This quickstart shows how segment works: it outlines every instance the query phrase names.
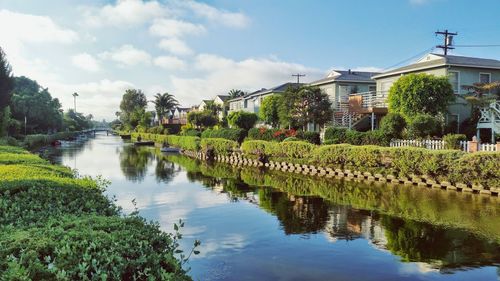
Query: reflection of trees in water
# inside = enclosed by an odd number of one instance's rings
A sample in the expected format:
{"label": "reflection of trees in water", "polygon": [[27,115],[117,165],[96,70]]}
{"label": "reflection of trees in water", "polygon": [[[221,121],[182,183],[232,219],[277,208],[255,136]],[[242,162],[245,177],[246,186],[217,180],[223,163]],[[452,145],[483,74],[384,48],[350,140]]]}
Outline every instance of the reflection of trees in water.
{"label": "reflection of trees in water", "polygon": [[258,191],[260,206],[265,209],[276,215],[280,222],[286,234],[310,233],[314,233],[323,229],[328,219],[328,205],[323,202],[323,199],[315,197],[297,196],[276,191],[269,188],[260,188]]}
{"label": "reflection of trees in water", "polygon": [[386,247],[393,253],[402,257],[403,261],[415,261],[431,263],[435,268],[439,268],[443,271],[451,271],[458,268],[491,265],[500,263],[500,245],[494,242],[479,238],[473,234],[462,230],[438,227],[425,223],[408,220],[404,220],[387,216],[383,216],[381,222],[385,230],[385,234],[387,238],[387,243]]}
{"label": "reflection of trees in water", "polygon": [[172,162],[170,162],[161,156],[156,159],[155,175],[157,182],[160,182],[167,183],[173,180],[174,177],[181,171],[181,167],[178,165]]}
{"label": "reflection of trees in water", "polygon": [[151,150],[147,148],[143,147],[137,147],[130,145],[126,146],[123,146],[119,154],[120,163],[120,167],[123,173],[127,179],[135,182],[139,182],[143,181],[147,170],[147,167],[151,160],[153,160],[154,156]]}

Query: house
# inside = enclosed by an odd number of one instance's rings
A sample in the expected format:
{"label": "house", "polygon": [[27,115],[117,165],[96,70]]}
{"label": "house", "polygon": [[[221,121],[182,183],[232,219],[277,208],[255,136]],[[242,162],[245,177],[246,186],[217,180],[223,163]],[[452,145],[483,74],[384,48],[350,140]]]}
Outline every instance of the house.
{"label": "house", "polygon": [[205,107],[213,101],[211,100],[202,100],[202,102],[197,106],[197,110],[201,111],[205,110]]}
{"label": "house", "polygon": [[187,123],[187,115],[191,110],[191,108],[177,107],[171,112],[171,114],[168,118],[164,117],[163,116],[162,123],[164,125],[175,124],[186,125]]}
{"label": "house", "polygon": [[238,111],[245,111],[258,114],[262,100],[266,97],[275,94],[281,94],[285,92],[289,87],[300,87],[304,83],[293,83],[289,82],[274,87],[269,89],[262,88],[262,89],[246,94],[246,95],[228,100],[229,108],[229,112]]}
{"label": "house", "polygon": [[438,76],[447,76],[457,97],[455,102],[451,103],[448,107],[448,113],[445,120],[448,124],[452,122],[460,123],[471,116],[471,108],[463,96],[468,93],[464,86],[469,86],[475,83],[487,83],[495,81],[500,81],[500,60],[450,55],[445,55],[430,53],[425,56],[414,63],[382,73],[375,75],[372,77],[376,82],[376,87],[377,91],[375,95],[363,93],[352,95],[351,99],[358,99],[359,111],[369,113],[379,108],[387,108],[386,102],[389,90],[395,81],[404,75],[412,73],[423,73],[432,74]]}
{"label": "house", "polygon": [[371,77],[380,73],[373,72],[357,71],[350,70],[333,70],[325,78],[309,83],[309,85],[319,87],[324,93],[328,95],[332,103],[334,114],[332,120],[335,126],[351,126],[358,121],[353,115],[348,113],[349,103],[349,96],[354,93],[368,93],[376,91],[376,83]]}

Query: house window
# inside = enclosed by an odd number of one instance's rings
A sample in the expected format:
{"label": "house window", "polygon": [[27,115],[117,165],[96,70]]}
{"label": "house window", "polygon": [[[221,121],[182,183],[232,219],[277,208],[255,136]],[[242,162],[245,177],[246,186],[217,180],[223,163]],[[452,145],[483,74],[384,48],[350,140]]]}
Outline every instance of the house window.
{"label": "house window", "polygon": [[374,85],[370,85],[368,90],[369,92],[373,92],[376,91],[376,86]]}
{"label": "house window", "polygon": [[460,76],[458,71],[449,71],[448,73],[449,81],[452,86],[453,90],[455,93],[459,93],[460,85]]}
{"label": "house window", "polygon": [[479,83],[490,83],[491,81],[491,74],[489,73],[480,73],[479,76]]}

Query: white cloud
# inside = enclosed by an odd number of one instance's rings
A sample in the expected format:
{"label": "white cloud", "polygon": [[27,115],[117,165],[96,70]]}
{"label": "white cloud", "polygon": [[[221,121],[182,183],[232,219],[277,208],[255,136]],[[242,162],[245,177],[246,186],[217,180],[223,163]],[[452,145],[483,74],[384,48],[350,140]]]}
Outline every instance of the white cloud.
{"label": "white cloud", "polygon": [[219,23],[230,27],[243,28],[247,26],[250,22],[247,16],[241,13],[230,12],[216,8],[207,4],[194,1],[185,1],[180,2],[182,6],[186,7],[192,11],[197,15],[201,17],[205,18],[211,22]]}
{"label": "white cloud", "polygon": [[186,35],[196,35],[204,33],[207,30],[203,26],[199,24],[195,24],[188,22],[180,20],[168,19],[156,19],[152,25],[149,30],[152,35],[164,37],[180,37]]}
{"label": "white cloud", "polygon": [[81,53],[72,57],[72,61],[73,65],[77,66],[77,67],[90,72],[96,72],[100,70],[100,66],[97,60],[91,55],[87,53]]}
{"label": "white cloud", "polygon": [[299,72],[307,74],[307,81],[311,81],[320,78],[324,75],[323,71],[297,64],[263,58],[257,59],[250,58],[240,61],[236,61],[216,55],[206,54],[201,54],[196,57],[194,64],[194,69],[203,72],[196,77],[187,78],[176,76],[171,76],[171,81],[174,88],[174,92],[181,102],[187,105],[193,104],[202,99],[222,93],[234,88],[250,91],[263,87],[272,87],[284,83],[294,81],[290,74]]}
{"label": "white cloud", "polygon": [[193,52],[185,42],[176,38],[171,38],[167,39],[163,39],[159,42],[158,47],[171,53],[177,55],[191,55]]}
{"label": "white cloud", "polygon": [[70,29],[63,28],[55,23],[50,17],[33,15],[14,12],[3,9],[0,12],[0,43],[2,47],[13,53],[20,51],[18,49],[24,47],[25,44],[34,43],[54,43],[67,44],[72,43],[78,40],[78,36],[76,32]]}
{"label": "white cloud", "polygon": [[92,27],[98,27],[107,25],[116,26],[129,26],[147,23],[153,19],[171,14],[167,7],[156,1],[128,0],[118,0],[115,5],[106,5],[103,7],[98,9],[89,7],[83,8],[84,14],[84,23]]}
{"label": "white cloud", "polygon": [[112,60],[118,62],[122,66],[131,66],[141,64],[151,64],[151,55],[145,51],[137,49],[131,45],[127,44],[123,45],[117,49],[99,54],[99,58]]}
{"label": "white cloud", "polygon": [[181,70],[186,68],[186,63],[182,60],[176,57],[172,56],[161,56],[154,59],[154,63],[155,65],[165,69],[172,70]]}

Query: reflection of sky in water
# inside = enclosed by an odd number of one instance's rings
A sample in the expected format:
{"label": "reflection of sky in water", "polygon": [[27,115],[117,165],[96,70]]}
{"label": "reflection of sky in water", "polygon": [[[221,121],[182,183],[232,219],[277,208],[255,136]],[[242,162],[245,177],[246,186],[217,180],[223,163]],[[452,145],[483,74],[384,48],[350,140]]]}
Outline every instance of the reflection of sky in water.
{"label": "reflection of sky in water", "polygon": [[[456,272],[452,274],[443,274],[431,264],[420,262],[400,262],[401,258],[385,249],[386,240],[384,227],[368,213],[358,212],[347,207],[330,206],[327,212],[328,218],[320,233],[305,233],[285,235],[282,222],[274,215],[245,200],[231,201],[228,195],[203,186],[200,182],[190,182],[185,171],[176,169],[163,181],[157,179],[157,158],[146,150],[153,148],[143,148],[144,153],[134,154],[132,158],[124,158],[125,149],[121,140],[116,137],[97,136],[97,138],[86,143],[83,149],[64,148],[59,160],[66,165],[77,168],[81,174],[96,176],[101,175],[112,182],[107,191],[110,196],[116,196],[117,202],[127,214],[135,209],[132,200],[136,200],[140,213],[149,220],[159,221],[162,229],[169,232],[173,230],[173,223],[182,218],[185,222],[183,247],[188,250],[195,239],[201,240],[200,255],[192,258],[189,264],[194,280],[498,280],[497,268],[492,266]],[[350,221],[345,221],[346,213],[351,214]],[[141,167],[135,167],[134,161],[140,162]],[[353,240],[346,240],[343,235],[347,235]],[[124,159],[131,162],[125,165]],[[144,169],[139,172],[132,169]],[[131,176],[138,177],[135,181]]]}

